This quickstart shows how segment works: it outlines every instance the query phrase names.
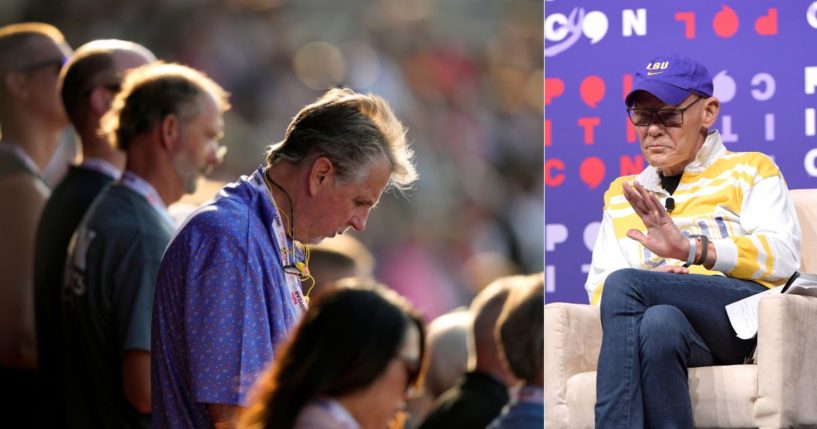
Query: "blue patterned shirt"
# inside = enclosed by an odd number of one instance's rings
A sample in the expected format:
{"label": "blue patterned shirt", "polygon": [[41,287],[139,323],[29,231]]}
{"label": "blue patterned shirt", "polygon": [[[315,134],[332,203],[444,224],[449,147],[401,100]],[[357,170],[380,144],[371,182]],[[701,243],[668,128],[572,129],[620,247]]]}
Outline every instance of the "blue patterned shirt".
{"label": "blue patterned shirt", "polygon": [[514,395],[515,396],[500,414],[486,429],[540,429],[544,427],[544,409],[543,388],[536,386],[525,386]]}
{"label": "blue patterned shirt", "polygon": [[187,220],[167,249],[162,260],[155,290],[152,336],[152,414],[155,427],[184,428],[212,427],[206,404],[246,405],[248,391],[257,377],[273,359],[275,348],[295,326],[302,312],[289,290],[272,225],[276,210],[264,185],[263,173],[260,167],[251,177],[242,176],[238,182],[225,186],[214,199],[201,207]]}

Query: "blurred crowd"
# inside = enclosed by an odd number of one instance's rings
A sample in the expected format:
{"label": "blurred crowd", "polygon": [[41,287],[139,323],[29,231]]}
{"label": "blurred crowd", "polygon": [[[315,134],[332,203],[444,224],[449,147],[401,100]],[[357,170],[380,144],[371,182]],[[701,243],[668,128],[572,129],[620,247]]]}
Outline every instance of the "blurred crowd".
{"label": "blurred crowd", "polygon": [[[280,140],[295,108],[315,99],[325,88],[340,85],[384,96],[406,127],[416,153],[420,179],[411,192],[384,197],[366,232],[359,237],[376,256],[376,277],[403,293],[429,319],[465,303],[496,275],[543,270],[542,94],[543,80],[541,37],[542,1],[473,1],[393,0],[328,2],[273,0],[244,0],[106,1],[68,0],[57,2],[11,0],[0,3],[0,19],[5,23],[28,20],[47,21],[59,27],[72,47],[96,38],[122,38],[146,45],[160,58],[186,64],[203,71],[230,92],[233,109],[225,114],[225,144],[230,150],[210,179],[225,183],[256,168],[266,145]],[[201,186],[197,202],[209,199],[218,186]]]}

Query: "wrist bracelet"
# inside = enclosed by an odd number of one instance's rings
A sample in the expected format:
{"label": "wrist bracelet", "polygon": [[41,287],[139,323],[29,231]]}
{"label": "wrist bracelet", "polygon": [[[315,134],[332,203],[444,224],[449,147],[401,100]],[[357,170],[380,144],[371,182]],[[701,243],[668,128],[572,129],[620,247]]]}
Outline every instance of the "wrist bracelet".
{"label": "wrist bracelet", "polygon": [[691,236],[688,238],[689,242],[689,252],[688,257],[686,263],[683,267],[687,267],[695,263],[695,259],[697,250],[697,240]]}
{"label": "wrist bracelet", "polygon": [[704,265],[706,261],[708,248],[708,243],[709,241],[707,236],[703,235],[692,235],[691,237],[701,240],[702,250],[700,260],[695,261],[695,265]]}

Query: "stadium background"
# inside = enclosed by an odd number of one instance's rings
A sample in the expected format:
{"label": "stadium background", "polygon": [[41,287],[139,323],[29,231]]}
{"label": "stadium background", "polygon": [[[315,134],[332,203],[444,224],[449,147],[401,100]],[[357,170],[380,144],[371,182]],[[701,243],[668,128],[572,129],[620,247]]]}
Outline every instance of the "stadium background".
{"label": "stadium background", "polygon": [[[263,160],[264,146],[283,137],[286,124],[300,107],[318,97],[324,89],[337,85],[378,93],[388,100],[406,125],[415,148],[421,179],[407,198],[395,194],[385,195],[360,238],[377,258],[376,277],[397,289],[415,303],[429,319],[467,302],[486,281],[499,273],[543,271],[544,251],[542,156],[543,73],[542,34],[543,3],[539,0],[377,0],[373,1],[255,0],[1,0],[0,25],[24,21],[41,21],[57,25],[73,48],[95,38],[121,38],[142,43],[164,60],[184,63],[203,70],[231,92],[233,108],[226,117],[227,158],[197,194],[183,201],[196,204],[211,197],[222,183],[252,172]],[[67,153],[76,150],[70,142],[61,149]]]}

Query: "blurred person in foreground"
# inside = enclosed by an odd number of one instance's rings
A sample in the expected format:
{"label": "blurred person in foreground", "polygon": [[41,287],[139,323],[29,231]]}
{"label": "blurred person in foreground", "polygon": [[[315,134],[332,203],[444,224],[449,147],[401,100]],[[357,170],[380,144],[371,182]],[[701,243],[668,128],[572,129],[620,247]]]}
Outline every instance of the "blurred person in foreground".
{"label": "blurred person in foreground", "polygon": [[507,389],[515,382],[514,378],[502,362],[499,353],[499,347],[494,334],[495,325],[510,292],[516,284],[516,275],[497,279],[484,288],[472,301],[470,309],[473,320],[468,333],[468,370],[456,386],[450,389],[438,398],[433,409],[419,427],[423,429],[448,428],[476,428],[483,429],[499,414],[509,398]]}
{"label": "blurred person in foreground", "polygon": [[126,153],[127,158],[122,179],[104,189],[88,210],[71,241],[66,262],[67,282],[63,296],[63,326],[66,392],[65,401],[69,428],[104,427],[150,427],[151,398],[150,393],[151,313],[155,280],[162,254],[175,228],[165,208],[186,194],[194,192],[198,178],[219,161],[216,154],[223,131],[223,112],[229,108],[226,92],[201,72],[176,64],[155,63],[129,71],[111,109],[102,118],[102,127],[115,146]]}
{"label": "blurred person in foreground", "polygon": [[352,228],[363,232],[369,214],[387,187],[408,188],[417,177],[403,127],[385,101],[374,95],[364,95],[340,88],[329,90],[315,102],[303,108],[290,122],[283,141],[270,147],[265,166],[223,188],[216,198],[190,216],[165,253],[157,280],[153,327],[154,422],[161,427],[203,428],[229,426],[240,407],[246,406],[248,389],[276,354],[277,345],[285,339],[308,306],[301,288],[301,280],[310,277],[299,243],[314,244]]}
{"label": "blurred person in foreground", "polygon": [[238,427],[246,429],[367,429],[402,428],[402,419],[399,412],[407,398],[420,384],[425,358],[425,326],[419,314],[397,293],[380,286],[368,285],[356,279],[348,279],[316,300],[290,338],[281,348],[269,372],[259,378],[255,400],[242,415]]}
{"label": "blurred person in foreground", "polygon": [[517,379],[523,382],[513,391],[511,400],[497,419],[492,422],[488,429],[540,429],[544,427],[544,351],[543,347],[544,297],[544,275],[540,273],[528,276],[518,280],[522,284],[511,293],[497,322],[495,334],[501,345],[500,351],[504,362]]}
{"label": "blurred person in foreground", "polygon": [[784,178],[772,159],[760,153],[728,152],[715,126],[719,111],[719,100],[713,96],[713,80],[704,66],[690,58],[674,55],[655,58],[636,74],[632,91],[624,99],[648,166],[640,175],[616,178],[605,194],[603,219],[595,245],[586,287],[592,304],[599,305],[603,333],[596,382],[595,420],[597,427],[693,427],[692,404],[689,392],[688,367],[741,364],[755,346],[755,340],[742,340],[735,335],[723,306],[785,282],[800,265],[800,227]]}
{"label": "blurred person in foreground", "polygon": [[[39,23],[20,23],[0,27],[0,127],[2,134],[0,146],[0,223],[2,230],[0,237],[0,385],[11,399],[0,404],[0,411],[11,427],[31,424],[26,418],[32,417],[37,399],[35,394],[37,357],[33,297],[33,257],[37,223],[51,191],[41,174],[58,146],[60,133],[69,123],[56,89],[59,71],[71,51],[60,31],[51,25]],[[16,418],[23,419],[25,423],[17,424]]]}
{"label": "blurred person in foreground", "polygon": [[40,401],[48,417],[54,419],[52,426],[64,426],[64,408],[60,399],[63,386],[62,367],[63,363],[60,307],[61,305],[66,253],[71,236],[88,208],[105,186],[118,179],[125,164],[125,153],[112,146],[99,130],[101,118],[110,108],[126,71],[155,60],[154,55],[141,45],[121,40],[96,40],[80,46],[62,69],[59,84],[63,104],[81,142],[83,150],[83,160],[79,165],[71,166],[67,174],[54,190],[45,206],[38,226],[34,260],[34,298],[38,352],[38,362]]}

